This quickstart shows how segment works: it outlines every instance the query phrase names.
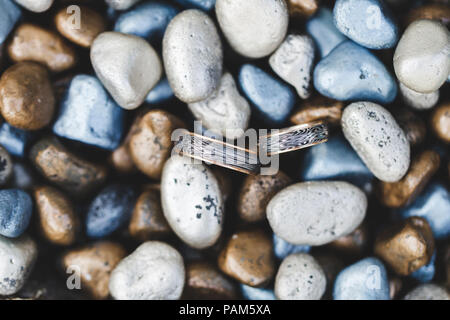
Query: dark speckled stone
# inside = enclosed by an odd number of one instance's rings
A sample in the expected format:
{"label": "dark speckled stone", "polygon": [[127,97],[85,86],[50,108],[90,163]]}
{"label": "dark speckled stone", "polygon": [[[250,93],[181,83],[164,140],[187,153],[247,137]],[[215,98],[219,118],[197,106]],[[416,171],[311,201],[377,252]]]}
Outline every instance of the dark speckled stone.
{"label": "dark speckled stone", "polygon": [[24,232],[28,226],[31,218],[33,204],[30,196],[24,191],[17,189],[0,190],[0,235],[13,238],[19,237]]}

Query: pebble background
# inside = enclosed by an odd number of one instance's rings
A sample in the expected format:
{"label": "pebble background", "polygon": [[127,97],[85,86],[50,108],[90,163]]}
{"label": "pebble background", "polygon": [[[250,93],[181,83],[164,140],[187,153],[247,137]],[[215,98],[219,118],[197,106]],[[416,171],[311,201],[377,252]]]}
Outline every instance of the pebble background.
{"label": "pebble background", "polygon": [[[0,299],[171,299],[326,300],[450,300],[450,294],[450,4],[448,0],[104,0],[0,0]],[[327,122],[331,134],[327,143],[280,155],[280,169],[275,175],[247,175],[206,164],[190,164],[181,156],[171,156],[173,130],[180,128],[194,130],[194,120],[201,120],[205,129],[233,140],[242,136],[243,130],[281,128],[318,120]],[[80,28],[67,9],[72,3],[80,7]],[[79,272],[82,290],[69,290]]]}

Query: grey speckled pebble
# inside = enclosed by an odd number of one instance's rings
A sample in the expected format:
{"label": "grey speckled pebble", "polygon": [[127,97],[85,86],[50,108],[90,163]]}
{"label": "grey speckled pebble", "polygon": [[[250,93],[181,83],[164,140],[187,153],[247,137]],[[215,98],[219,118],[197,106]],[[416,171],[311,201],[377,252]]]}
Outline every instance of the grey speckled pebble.
{"label": "grey speckled pebble", "polygon": [[367,207],[367,199],[364,193],[358,188],[347,182],[335,181],[311,181],[294,184],[282,190],[273,197],[269,203],[266,210],[269,223],[275,233],[281,238],[293,244],[318,246],[328,243],[352,232],[364,219]]}
{"label": "grey speckled pebble", "polygon": [[15,0],[16,4],[17,3],[26,9],[30,11],[38,13],[46,11],[51,7],[54,1],[55,0]]}
{"label": "grey speckled pebble", "polygon": [[37,256],[37,248],[35,242],[26,235],[16,239],[11,239],[1,236],[0,237],[0,295],[10,295],[19,291],[22,287],[31,271]]}
{"label": "grey speckled pebble", "polygon": [[402,36],[398,44],[394,54],[394,68],[398,79],[409,88],[422,93],[429,93],[438,90],[444,83],[450,73],[450,33],[445,25],[437,21],[429,20],[417,20],[410,24]]}
{"label": "grey speckled pebble", "polygon": [[116,10],[126,10],[141,0],[105,0],[108,5],[112,8]]}
{"label": "grey speckled pebble", "polygon": [[205,248],[213,245],[217,240],[221,233],[223,225],[223,199],[218,181],[210,169],[202,164],[194,164],[190,163],[190,159],[174,155],[165,163],[162,175],[161,184],[161,201],[164,214],[169,224],[176,234],[186,243],[192,247],[199,249]]}
{"label": "grey speckled pebble", "polygon": [[222,73],[223,54],[221,41],[213,21],[208,15],[199,10],[185,10],[172,19],[166,30],[163,40],[163,57],[166,74],[171,87],[175,95],[181,100],[186,103],[191,103],[200,101],[205,99],[213,93],[218,87]]}
{"label": "grey speckled pebble", "polygon": [[450,300],[450,294],[446,290],[446,289],[438,285],[434,284],[423,284],[418,286],[407,294],[405,295],[404,300]]}
{"label": "grey speckled pebble", "polygon": [[241,96],[236,86],[236,84],[231,74],[225,73],[222,77],[219,88],[208,98],[199,102],[189,104],[189,108],[197,119],[201,121],[203,126],[208,129],[229,139],[235,139],[241,136],[247,128],[251,112],[249,104],[246,99]]}
{"label": "grey speckled pebble", "polygon": [[228,41],[235,51],[244,56],[251,58],[260,58],[269,55],[278,47],[285,37],[287,31],[289,15],[287,6],[285,0],[216,0],[216,15],[220,26]]}
{"label": "grey speckled pebble", "polygon": [[269,59],[270,66],[278,76],[296,88],[298,95],[303,99],[307,99],[311,93],[310,85],[311,75],[314,59],[314,49],[315,51],[313,40],[308,35],[288,35],[286,39]]}
{"label": "grey speckled pebble", "polygon": [[400,82],[399,84],[400,92],[404,102],[409,106],[415,109],[420,110],[425,110],[434,107],[437,103],[439,99],[439,90],[429,93],[420,93],[408,88],[404,84]]}
{"label": "grey speckled pebble", "polygon": [[341,121],[343,131],[345,136],[359,156],[374,175],[379,179],[386,182],[395,182],[400,180],[406,173],[409,167],[410,161],[410,145],[403,131],[399,126],[391,114],[384,108],[377,104],[370,102],[355,102],[345,108],[343,114]]}
{"label": "grey speckled pebble", "polygon": [[92,46],[90,55],[92,64],[99,79],[117,103],[124,109],[134,109],[140,106],[144,101],[148,93],[158,82],[162,74],[162,64],[155,50],[143,39],[139,37],[115,32],[104,32],[97,37]]}
{"label": "grey speckled pebble", "polygon": [[109,289],[114,299],[121,300],[175,300],[180,298],[184,287],[185,277],[185,272],[183,259],[179,252],[169,245],[162,242],[154,241],[149,241],[142,244],[132,253],[121,261],[112,272],[109,283]]}
{"label": "grey speckled pebble", "polygon": [[275,281],[275,294],[278,299],[283,300],[319,300],[325,292],[326,286],[326,277],[322,268],[311,255],[303,253],[296,253],[298,254],[293,254],[284,259],[279,268]]}

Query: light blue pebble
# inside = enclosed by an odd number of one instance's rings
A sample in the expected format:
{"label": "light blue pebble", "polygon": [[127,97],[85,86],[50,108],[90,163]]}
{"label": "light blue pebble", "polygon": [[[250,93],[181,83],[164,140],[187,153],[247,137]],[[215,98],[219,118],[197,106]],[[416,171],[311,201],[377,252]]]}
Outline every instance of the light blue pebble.
{"label": "light blue pebble", "polygon": [[163,78],[163,79],[159,81],[157,85],[150,91],[145,100],[147,103],[152,104],[157,104],[165,102],[173,98],[174,96],[173,92],[166,77]]}
{"label": "light blue pebble", "polygon": [[244,94],[256,110],[259,117],[263,119],[266,123],[276,125],[282,124],[286,121],[294,106],[295,100],[295,94],[291,87],[267,73],[261,69],[251,64],[246,64],[241,67],[239,74],[239,85]]}
{"label": "light blue pebble", "polygon": [[88,211],[86,218],[86,232],[89,237],[94,238],[103,238],[113,233],[125,224],[129,220],[135,202],[136,196],[135,192],[131,187],[123,185],[112,185],[103,189],[94,199],[90,205]]}
{"label": "light blue pebble", "polygon": [[25,152],[28,145],[31,139],[31,134],[27,131],[16,128],[10,125],[5,121],[0,127],[0,144],[12,155],[18,157],[25,157]]}
{"label": "light blue pebble", "polygon": [[416,200],[407,207],[396,210],[394,213],[405,219],[414,216],[418,216],[424,218],[428,221],[436,239],[443,239],[450,236],[450,194],[445,185],[438,182],[431,182]]}
{"label": "light blue pebble", "polygon": [[391,103],[395,98],[397,94],[397,83],[382,63],[368,50],[351,41],[345,41],[338,46],[327,56],[319,62],[314,71],[314,87],[323,95],[338,100],[344,101],[349,100],[364,100],[386,104]]}
{"label": "light blue pebble", "polygon": [[0,45],[3,43],[21,16],[21,9],[11,0],[0,0]]}
{"label": "light blue pebble", "polygon": [[53,132],[58,136],[108,150],[113,150],[119,146],[124,130],[124,123],[125,111],[117,105],[105,90],[99,80],[95,77],[87,75],[77,75],[72,80],[62,101],[59,115],[53,127]]}
{"label": "light blue pebble", "polygon": [[200,9],[205,11],[209,11],[214,8],[216,1],[217,0],[174,0],[178,3],[183,6],[187,8],[193,8]]}
{"label": "light blue pebble", "polygon": [[274,234],[273,235],[273,248],[275,256],[279,259],[282,260],[291,254],[298,253],[307,253],[311,250],[311,246],[305,245],[295,245],[290,243],[286,241]]}
{"label": "light blue pebble", "polygon": [[317,11],[315,15],[308,20],[306,24],[306,29],[309,34],[314,40],[320,53],[320,57],[324,57],[339,44],[348,39],[334,26],[333,16],[332,12],[328,9],[323,7]]}
{"label": "light blue pebble", "polygon": [[398,42],[398,28],[388,7],[381,0],[337,0],[333,11],[334,21],[337,28],[346,36],[362,46],[372,49],[381,49],[392,48]]}
{"label": "light blue pebble", "polygon": [[160,42],[169,23],[179,10],[170,4],[159,1],[143,3],[121,14],[117,19],[114,27],[114,31],[134,35],[148,39],[152,43]]}
{"label": "light blue pebble", "polygon": [[257,288],[241,284],[240,286],[243,297],[247,300],[276,300],[276,298],[273,290],[269,289],[261,288]]}
{"label": "light blue pebble", "polygon": [[333,296],[334,300],[390,300],[389,284],[386,270],[382,262],[376,258],[369,257],[359,261],[354,264],[349,266],[341,271],[336,278],[333,290]]}
{"label": "light blue pebble", "polygon": [[303,181],[318,180],[340,180],[349,182],[368,192],[372,189],[373,175],[356,153],[347,141],[340,133],[333,136],[325,143],[314,146],[305,150],[303,160],[300,169],[300,178]]}
{"label": "light blue pebble", "polygon": [[12,238],[20,237],[27,228],[29,224],[32,212],[33,203],[31,197],[24,191],[17,189],[0,190],[0,235]]}
{"label": "light blue pebble", "polygon": [[427,265],[423,266],[419,269],[412,273],[411,276],[417,280],[422,283],[426,283],[431,281],[434,277],[435,273],[435,269],[436,251],[435,251],[432,256],[431,260],[430,261]]}

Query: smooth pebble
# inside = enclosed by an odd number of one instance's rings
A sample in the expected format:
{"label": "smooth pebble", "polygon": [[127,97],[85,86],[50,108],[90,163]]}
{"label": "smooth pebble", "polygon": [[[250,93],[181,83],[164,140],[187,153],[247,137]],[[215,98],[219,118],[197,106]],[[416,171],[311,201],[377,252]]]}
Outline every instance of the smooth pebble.
{"label": "smooth pebble", "polygon": [[33,203],[31,197],[24,191],[17,189],[5,189],[0,191],[0,235],[12,238],[16,238],[23,234],[29,225],[33,209]]}
{"label": "smooth pebble", "polygon": [[417,110],[425,110],[433,108],[437,104],[440,95],[438,90],[428,93],[420,93],[408,88],[404,84],[400,82],[399,85],[399,90],[404,102],[409,106]]}
{"label": "smooth pebble", "polygon": [[23,7],[28,10],[36,13],[40,13],[48,10],[52,5],[54,1],[55,0],[16,0],[14,1]]}
{"label": "smooth pebble", "polygon": [[21,11],[19,7],[11,0],[0,0],[0,46],[5,41],[11,31],[14,27],[14,26],[21,16]]}
{"label": "smooth pebble", "polygon": [[108,5],[109,6],[113,9],[118,10],[126,10],[128,9],[140,1],[142,0],[105,0]]}

